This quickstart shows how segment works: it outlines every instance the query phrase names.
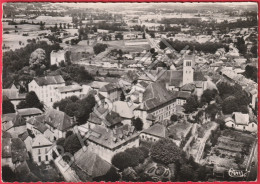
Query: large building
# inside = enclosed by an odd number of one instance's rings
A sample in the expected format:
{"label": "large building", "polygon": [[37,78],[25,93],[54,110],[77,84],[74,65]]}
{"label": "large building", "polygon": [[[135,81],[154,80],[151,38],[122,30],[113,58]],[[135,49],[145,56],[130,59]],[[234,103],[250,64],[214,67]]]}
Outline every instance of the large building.
{"label": "large building", "polygon": [[157,121],[161,121],[165,119],[170,119],[171,115],[175,112],[176,112],[176,95],[166,89],[164,84],[160,82],[155,82],[148,85],[143,93],[141,91],[139,94],[139,99],[134,102],[140,105],[134,110],[135,117],[137,117],[141,118],[144,124],[144,129],[145,129],[151,126],[154,120]]}
{"label": "large building", "polygon": [[42,101],[43,102],[45,106],[49,107],[53,107],[52,106],[55,101],[56,93],[56,88],[59,87],[65,86],[65,82],[61,75],[56,75],[58,76],[49,76],[34,78],[29,84],[29,91],[34,91],[38,97],[40,101]]}

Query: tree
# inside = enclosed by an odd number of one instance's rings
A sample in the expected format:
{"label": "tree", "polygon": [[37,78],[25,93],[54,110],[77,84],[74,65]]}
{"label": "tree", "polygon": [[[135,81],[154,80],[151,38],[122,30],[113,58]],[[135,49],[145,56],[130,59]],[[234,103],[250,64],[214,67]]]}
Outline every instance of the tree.
{"label": "tree", "polygon": [[218,112],[218,108],[217,104],[213,103],[215,104],[210,104],[205,110],[206,114],[208,114],[212,120],[214,120],[216,115]]}
{"label": "tree", "polygon": [[182,152],[178,146],[169,139],[161,139],[155,143],[151,148],[150,152],[150,156],[157,162],[163,163],[164,164],[168,164],[178,162],[178,161],[181,157],[181,152]]}
{"label": "tree", "polygon": [[133,118],[132,120],[132,124],[135,128],[137,131],[141,131],[143,128],[143,122],[139,117],[137,118]]}
{"label": "tree", "polygon": [[94,178],[93,181],[100,182],[104,182],[102,181],[109,182],[115,182],[120,180],[120,176],[115,168],[116,167],[111,167],[107,173],[103,176]]}
{"label": "tree", "polygon": [[17,181],[17,177],[10,167],[8,166],[2,166],[2,180],[5,182],[13,182]]}
{"label": "tree", "polygon": [[219,126],[220,130],[224,130],[225,126],[225,121],[222,119],[216,119],[215,122],[219,124]]}
{"label": "tree", "polygon": [[186,113],[191,113],[195,111],[196,111],[199,106],[198,97],[195,95],[191,95],[187,100],[185,104],[183,105],[183,109],[184,108]]}
{"label": "tree", "polygon": [[124,152],[120,152],[116,154],[112,157],[111,163],[116,167],[121,170],[122,170],[130,166],[129,160],[130,160],[132,159],[130,158],[134,156],[127,154],[129,153]]}
{"label": "tree", "polygon": [[37,49],[33,52],[32,53],[29,60],[29,64],[31,69],[34,69],[39,68],[43,66],[45,66],[46,58],[46,53],[43,49],[39,48]]}
{"label": "tree", "polygon": [[173,114],[170,119],[172,119],[170,120],[175,122],[178,121],[178,116],[175,114]]}
{"label": "tree", "polygon": [[179,176],[180,181],[184,182],[185,181],[194,181],[194,174],[195,174],[193,169],[191,165],[185,164],[181,166]]}
{"label": "tree", "polygon": [[238,109],[238,104],[236,98],[234,96],[230,96],[228,97],[223,101],[222,108],[222,112],[225,114],[232,114],[232,113],[237,111]]}
{"label": "tree", "polygon": [[125,150],[125,152],[131,155],[135,155],[136,160],[137,158],[138,163],[135,165],[135,163],[132,165],[135,166],[138,165],[139,163],[143,163],[145,159],[145,156],[142,150],[138,149],[140,148],[132,147],[134,148],[129,148]]}
{"label": "tree", "polygon": [[44,110],[44,106],[40,101],[38,98],[38,97],[34,91],[30,91],[26,96],[25,101],[21,101],[17,106],[17,109],[32,108],[37,108],[41,110]]}
{"label": "tree", "polygon": [[15,109],[14,106],[9,99],[5,96],[3,96],[2,109],[2,114],[13,113],[15,113]]}
{"label": "tree", "polygon": [[206,89],[203,93],[201,97],[201,103],[203,104],[205,102],[208,104],[216,97],[217,93],[218,93],[216,89],[210,90],[211,89]]}
{"label": "tree", "polygon": [[100,53],[105,51],[108,46],[106,44],[98,43],[93,47],[93,49],[95,54],[98,55]]}
{"label": "tree", "polygon": [[80,149],[81,149],[83,145],[81,145],[81,144],[77,135],[78,134],[73,134],[71,135],[65,139],[64,146],[65,153],[66,152],[68,152],[72,154],[73,155]]}

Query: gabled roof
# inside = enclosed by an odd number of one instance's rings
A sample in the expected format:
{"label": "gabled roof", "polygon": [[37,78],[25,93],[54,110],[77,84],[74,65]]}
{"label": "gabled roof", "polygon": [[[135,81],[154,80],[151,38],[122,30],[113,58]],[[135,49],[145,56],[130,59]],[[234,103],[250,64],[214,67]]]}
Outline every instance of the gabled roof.
{"label": "gabled roof", "polygon": [[45,113],[45,119],[46,123],[55,128],[61,131],[64,131],[72,127],[73,126],[73,122],[72,122],[70,117],[66,114],[64,112],[53,109],[48,109]]}
{"label": "gabled roof", "polygon": [[5,123],[5,130],[3,131],[6,131],[11,128],[14,127],[24,126],[26,125],[26,121],[25,120],[21,115],[15,113],[12,113],[8,114],[4,114],[2,117],[2,123]]}
{"label": "gabled roof", "polygon": [[233,117],[235,121],[236,124],[239,125],[248,125],[249,121],[249,114],[243,114],[239,112],[233,112]]}
{"label": "gabled roof", "polygon": [[99,136],[94,136],[92,133],[91,135],[88,139],[91,141],[103,146],[104,147],[111,149],[111,150],[116,148],[121,145],[123,145],[128,141],[137,138],[139,134],[136,132],[134,127],[127,124],[122,126],[121,126],[112,130],[103,126],[99,125],[96,125],[91,131],[96,133],[94,134]]}
{"label": "gabled roof", "polygon": [[2,89],[2,95],[7,97],[8,99],[13,100],[24,100],[26,96],[26,94],[19,94],[19,91],[15,89]]}
{"label": "gabled roof", "polygon": [[88,148],[84,148],[88,150],[84,150],[83,148],[76,152],[74,156],[75,160],[75,164],[83,171],[89,176],[93,177],[94,178],[101,176],[103,176],[109,171],[112,166],[111,165],[89,149]]}
{"label": "gabled roof", "polygon": [[144,111],[145,110],[149,110],[158,107],[158,106],[163,104],[166,103],[171,100],[176,99],[176,95],[170,92],[166,89],[165,85],[160,82],[155,82],[148,85],[143,94]]}
{"label": "gabled roof", "polygon": [[43,113],[40,109],[36,108],[26,108],[24,109],[19,109],[17,110],[20,115],[23,116],[38,115]]}
{"label": "gabled roof", "polygon": [[38,134],[34,139],[32,144],[32,148],[40,146],[44,146],[42,147],[46,146],[47,147],[52,146],[52,142],[51,142],[45,137],[41,134]]}
{"label": "gabled roof", "polygon": [[113,103],[113,110],[117,113],[123,118],[127,118],[130,119],[134,117],[133,111],[136,107],[137,106],[133,104],[131,105],[130,106],[128,102],[118,101],[117,101]]}
{"label": "gabled roof", "polygon": [[110,84],[107,84],[102,87],[101,87],[99,91],[102,92],[108,92],[114,90],[119,89],[119,86],[117,84],[113,83],[108,83]]}
{"label": "gabled roof", "polygon": [[17,136],[23,141],[27,139],[28,136],[29,138],[29,134],[27,130],[26,131],[19,135]]}
{"label": "gabled roof", "polygon": [[158,124],[158,123],[154,125],[143,131],[142,132],[147,134],[161,138],[166,138],[168,135],[168,131],[167,129],[164,125],[160,124]]}
{"label": "gabled roof", "polygon": [[68,86],[64,86],[58,87],[56,88],[58,92],[59,91],[61,93],[69,92],[78,91],[82,90],[83,88],[81,86],[77,85],[70,85]]}
{"label": "gabled roof", "polygon": [[58,76],[51,76],[39,77],[34,79],[36,83],[40,86],[49,85],[57,84],[61,84],[65,83],[65,82],[61,75],[56,75]]}
{"label": "gabled roof", "polygon": [[[99,115],[94,112],[91,113],[89,118],[88,121],[95,124],[100,125],[101,125],[102,121],[106,126],[110,127],[119,123],[121,123],[122,119],[119,114],[113,111],[112,111],[108,113],[107,114],[105,117],[105,120],[100,117]],[[107,109],[100,107],[99,106],[98,111],[102,116],[105,112],[106,113]]]}

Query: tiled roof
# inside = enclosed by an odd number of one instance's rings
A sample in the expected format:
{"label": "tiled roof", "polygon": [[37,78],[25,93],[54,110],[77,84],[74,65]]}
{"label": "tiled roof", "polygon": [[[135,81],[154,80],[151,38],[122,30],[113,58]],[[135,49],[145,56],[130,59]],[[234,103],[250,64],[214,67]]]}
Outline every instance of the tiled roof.
{"label": "tiled roof", "polygon": [[8,99],[13,100],[24,100],[26,96],[26,94],[19,94],[18,90],[14,89],[2,89],[2,95],[8,97]]}
{"label": "tiled roof", "polygon": [[89,138],[90,141],[94,142],[103,146],[104,147],[111,149],[113,149],[121,145],[130,140],[137,138],[139,134],[136,132],[133,126],[130,126],[126,124],[126,125],[121,126],[112,130],[103,126],[99,125],[96,125],[91,131],[95,132],[100,136],[95,136],[91,135]]}
{"label": "tiled roof", "polygon": [[27,130],[25,132],[17,136],[23,141],[27,139],[28,136],[29,138],[29,134]]}
{"label": "tiled roof", "polygon": [[176,95],[175,95],[167,90],[165,87],[165,85],[159,82],[155,82],[148,85],[146,89],[144,93],[143,92],[143,97],[144,109],[147,110],[152,109],[167,102],[176,98]]}
{"label": "tiled roof", "polygon": [[11,114],[4,114],[2,117],[2,122],[11,122],[9,127],[8,129],[12,127],[14,127],[25,126],[26,124],[26,122],[24,118],[19,114],[13,113],[9,113]]}
{"label": "tiled roof", "polygon": [[93,82],[89,84],[92,88],[97,89],[99,89],[108,84],[110,83],[107,82],[93,81]]}
{"label": "tiled roof", "polygon": [[77,85],[70,85],[68,86],[63,86],[55,88],[61,93],[70,92],[76,91],[79,91],[83,89],[81,86]]}
{"label": "tiled roof", "polygon": [[185,85],[181,87],[181,91],[190,91],[190,92],[194,90],[195,90],[196,87],[195,84],[191,83],[187,84],[185,84]]}
{"label": "tiled roof", "polygon": [[88,150],[84,150],[83,148],[76,152],[74,156],[75,160],[75,164],[83,171],[89,176],[93,177],[93,178],[105,175],[110,169],[111,168],[111,164],[110,164],[104,160],[96,154],[91,151],[90,149],[86,148],[84,148]]}
{"label": "tiled roof", "polygon": [[56,75],[58,76],[51,76],[39,77],[34,79],[39,86],[50,85],[57,84],[61,84],[65,83],[65,82],[61,75]]}
{"label": "tiled roof", "polygon": [[130,119],[134,116],[133,111],[136,107],[137,106],[133,104],[131,105],[127,102],[119,101],[117,101],[113,103],[113,110],[118,113],[121,117]]}
{"label": "tiled roof", "polygon": [[66,114],[64,112],[53,109],[48,109],[45,113],[45,119],[46,123],[55,128],[61,131],[64,131],[72,127],[73,126],[73,122],[72,122],[70,117]]}
{"label": "tiled roof", "polygon": [[161,138],[166,138],[168,136],[168,132],[167,128],[164,125],[160,124],[158,124],[158,123],[154,125],[143,131],[143,133],[147,133],[147,134],[155,136]]}
{"label": "tiled roof", "polygon": [[52,143],[46,138],[41,134],[38,134],[34,139],[32,144],[32,148],[39,146],[47,146],[47,147],[52,145]]}
{"label": "tiled roof", "polygon": [[[106,126],[110,127],[119,123],[121,123],[122,119],[119,114],[113,111],[112,111],[106,115],[105,120],[100,117],[99,116],[99,115],[94,112],[91,113],[89,118],[88,121],[95,124],[100,125],[101,125],[102,121]],[[106,113],[107,109],[103,108],[98,108],[98,112],[102,115],[102,114]]]}
{"label": "tiled roof", "polygon": [[114,90],[119,89],[119,86],[117,84],[113,83],[108,83],[110,84],[107,84],[102,87],[101,87],[99,91],[102,92],[108,92]]}
{"label": "tiled roof", "polygon": [[19,109],[17,110],[20,115],[23,116],[37,115],[42,114],[42,111],[40,109],[36,108],[27,108],[23,109]]}

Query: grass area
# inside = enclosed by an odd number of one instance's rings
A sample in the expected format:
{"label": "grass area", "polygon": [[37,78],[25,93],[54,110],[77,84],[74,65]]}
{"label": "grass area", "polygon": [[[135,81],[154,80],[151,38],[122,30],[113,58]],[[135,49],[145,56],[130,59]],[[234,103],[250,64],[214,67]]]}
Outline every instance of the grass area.
{"label": "grass area", "polygon": [[[109,48],[114,49],[121,49],[122,51],[135,52],[142,52],[144,50],[149,50],[151,48],[149,44],[148,43],[144,45],[135,45],[133,46],[125,45],[125,42],[129,42],[125,40],[118,40],[116,41],[104,41],[103,43],[108,45]],[[141,39],[139,40],[135,40],[136,42],[141,41],[146,41],[145,39]]]}

